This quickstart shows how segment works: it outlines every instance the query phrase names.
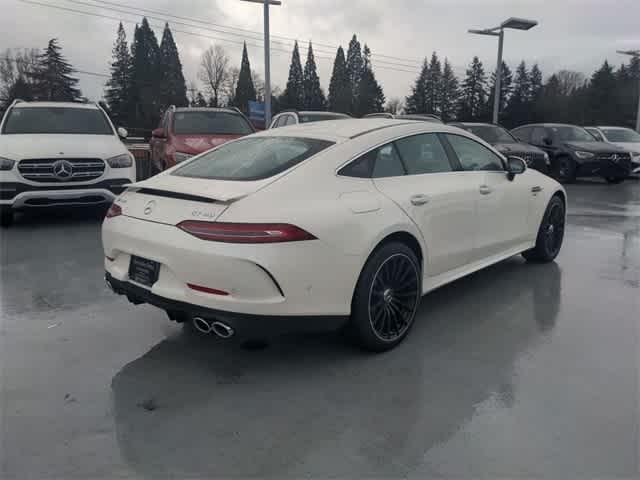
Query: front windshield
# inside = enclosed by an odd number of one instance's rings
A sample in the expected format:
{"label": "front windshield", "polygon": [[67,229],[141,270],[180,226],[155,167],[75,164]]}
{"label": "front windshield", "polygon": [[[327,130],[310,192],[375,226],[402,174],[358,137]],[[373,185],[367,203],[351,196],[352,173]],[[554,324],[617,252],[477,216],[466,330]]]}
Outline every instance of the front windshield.
{"label": "front windshield", "polygon": [[60,107],[30,107],[26,108],[12,108],[3,128],[3,134],[76,134],[99,135],[115,135],[103,113],[97,109]]}
{"label": "front windshield", "polygon": [[176,135],[245,135],[254,133],[248,122],[241,115],[234,113],[219,111],[204,111],[175,112],[173,128]]}
{"label": "front windshield", "polygon": [[602,129],[608,141],[612,142],[627,143],[640,143],[640,134],[630,129],[615,128],[617,129]]}
{"label": "front windshield", "polygon": [[465,126],[465,129],[470,132],[479,137],[490,144],[505,143],[516,143],[518,142],[511,134],[501,127],[485,125],[479,126]]}
{"label": "front windshield", "polygon": [[567,126],[562,126],[560,127],[552,127],[551,129],[555,134],[558,140],[562,142],[565,141],[594,142],[598,141],[584,129],[579,127]]}
{"label": "front windshield", "polygon": [[331,114],[321,113],[323,114],[299,114],[300,123],[306,123],[331,120],[346,119],[351,118],[344,114],[337,113]]}

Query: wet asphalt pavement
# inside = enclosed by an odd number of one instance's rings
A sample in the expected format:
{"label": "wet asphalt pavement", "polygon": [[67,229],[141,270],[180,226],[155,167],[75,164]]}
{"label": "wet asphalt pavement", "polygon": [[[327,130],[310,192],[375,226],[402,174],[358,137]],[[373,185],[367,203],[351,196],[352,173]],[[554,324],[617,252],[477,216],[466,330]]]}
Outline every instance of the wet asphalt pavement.
{"label": "wet asphalt pavement", "polygon": [[564,247],[555,264],[527,265],[517,256],[425,296],[409,339],[396,350],[382,355],[368,355],[352,348],[336,334],[284,337],[262,350],[243,349],[237,342],[201,336],[168,320],[163,312],[149,306],[134,307],[104,287],[98,216],[87,213],[21,217],[13,228],[1,232],[1,420],[0,479],[301,477],[384,478],[474,477],[629,478],[638,476],[639,443],[640,181],[629,181],[617,186],[585,182],[569,186],[570,212]]}

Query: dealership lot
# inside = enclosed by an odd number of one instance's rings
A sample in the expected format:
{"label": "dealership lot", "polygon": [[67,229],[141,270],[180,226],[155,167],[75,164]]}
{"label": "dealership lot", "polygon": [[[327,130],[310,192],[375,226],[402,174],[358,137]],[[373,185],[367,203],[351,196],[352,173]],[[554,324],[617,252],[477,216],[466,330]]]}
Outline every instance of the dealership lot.
{"label": "dealership lot", "polygon": [[280,338],[263,349],[242,348],[238,342],[197,335],[190,329],[169,322],[164,313],[150,306],[133,306],[104,287],[99,215],[89,212],[20,216],[13,228],[0,232],[2,325],[0,332],[2,424],[1,478],[123,478],[263,476],[277,478],[324,477],[547,477],[551,478],[632,477],[638,474],[638,387],[640,294],[640,181],[613,186],[597,181],[568,185],[569,214],[565,243],[555,264],[528,265],[518,256],[440,289],[424,298],[411,335],[396,350],[380,355],[365,354],[349,346],[337,334]]}

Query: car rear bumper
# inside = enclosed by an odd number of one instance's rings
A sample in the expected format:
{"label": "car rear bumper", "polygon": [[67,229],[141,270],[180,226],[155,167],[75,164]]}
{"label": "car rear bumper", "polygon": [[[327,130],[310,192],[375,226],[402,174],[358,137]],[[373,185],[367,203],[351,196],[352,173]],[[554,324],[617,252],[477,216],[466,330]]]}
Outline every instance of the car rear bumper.
{"label": "car rear bumper", "polygon": [[170,319],[182,322],[189,322],[195,317],[200,317],[211,322],[216,321],[223,322],[232,328],[236,335],[244,338],[253,336],[266,337],[281,335],[287,333],[305,333],[335,331],[345,325],[348,319],[347,315],[300,316],[243,314],[219,310],[171,299],[154,294],[148,289],[141,287],[130,282],[117,280],[106,271],[104,280],[114,293],[126,296],[129,301],[134,304],[150,304],[166,311]]}
{"label": "car rear bumper", "polygon": [[[132,283],[156,296],[187,304],[198,305],[208,309],[252,315],[283,316],[349,316],[353,291],[360,272],[362,259],[358,256],[342,254],[334,248],[320,240],[267,244],[238,244],[208,241],[197,238],[172,225],[120,215],[105,220],[101,231],[105,257],[105,270],[117,281]],[[132,255],[159,263],[157,280],[149,287],[130,281],[129,272]],[[215,290],[220,293],[202,292],[202,288]]]}
{"label": "car rear bumper", "polygon": [[112,179],[87,185],[74,185],[44,186],[13,182],[0,182],[0,205],[7,206],[18,209],[38,207],[73,206],[93,205],[111,202],[125,189],[125,185],[131,183],[131,179]]}

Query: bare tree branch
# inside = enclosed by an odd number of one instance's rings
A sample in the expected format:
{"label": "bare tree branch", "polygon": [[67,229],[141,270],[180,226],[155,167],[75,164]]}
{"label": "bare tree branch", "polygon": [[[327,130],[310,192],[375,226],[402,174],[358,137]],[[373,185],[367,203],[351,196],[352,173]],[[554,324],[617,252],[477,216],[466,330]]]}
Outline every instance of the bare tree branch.
{"label": "bare tree branch", "polygon": [[216,45],[208,48],[202,55],[199,76],[200,80],[204,83],[208,91],[212,96],[214,106],[219,106],[222,94],[228,81],[230,72],[229,67],[230,60],[223,47]]}

